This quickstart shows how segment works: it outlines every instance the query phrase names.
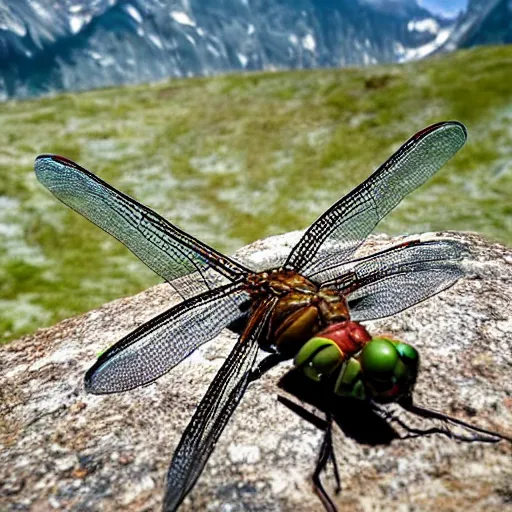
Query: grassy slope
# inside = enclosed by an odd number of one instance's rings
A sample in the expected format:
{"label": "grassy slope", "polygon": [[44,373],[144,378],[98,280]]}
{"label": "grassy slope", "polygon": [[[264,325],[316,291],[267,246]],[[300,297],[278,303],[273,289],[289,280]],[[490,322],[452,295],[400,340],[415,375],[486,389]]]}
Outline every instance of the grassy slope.
{"label": "grassy slope", "polygon": [[445,229],[476,230],[509,243],[512,239],[512,163],[512,90],[510,86],[512,46],[467,51],[413,64],[351,69],[266,73],[173,81],[156,85],[104,90],[0,105],[0,331],[7,340],[76,313],[88,310],[116,297],[134,293],[159,280],[114,240],[53,199],[37,182],[32,171],[34,157],[41,152],[59,153],[75,160],[210,244],[228,253],[256,238],[305,227],[333,202],[368,175],[414,132],[438,120],[457,119],[468,125],[469,145],[440,173],[385,220],[378,229],[393,233]]}

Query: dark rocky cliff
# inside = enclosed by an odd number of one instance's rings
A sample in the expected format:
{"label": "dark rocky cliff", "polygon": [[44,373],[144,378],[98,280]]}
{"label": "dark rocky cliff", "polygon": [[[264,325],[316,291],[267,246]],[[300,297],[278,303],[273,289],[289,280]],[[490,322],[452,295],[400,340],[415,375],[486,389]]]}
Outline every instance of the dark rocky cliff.
{"label": "dark rocky cliff", "polygon": [[446,41],[439,49],[439,51],[452,51],[459,48],[467,48],[475,46],[493,44],[512,44],[512,3],[508,0],[469,0],[467,11],[459,18],[450,33],[449,37]]}
{"label": "dark rocky cliff", "polygon": [[415,0],[192,0],[188,1],[160,0],[89,0],[77,3],[43,0],[37,3],[26,0],[1,0],[0,5],[0,93],[4,98],[32,96],[47,92],[66,90],[81,90],[118,84],[152,81],[170,77],[205,75],[222,72],[264,69],[283,69],[357,65],[406,60],[431,51],[439,46],[438,35],[451,23],[418,6]]}

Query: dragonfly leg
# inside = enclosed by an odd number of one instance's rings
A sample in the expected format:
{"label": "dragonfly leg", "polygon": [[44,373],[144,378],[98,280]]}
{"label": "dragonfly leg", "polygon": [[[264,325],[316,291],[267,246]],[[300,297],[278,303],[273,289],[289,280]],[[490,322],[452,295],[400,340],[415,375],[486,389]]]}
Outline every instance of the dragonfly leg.
{"label": "dragonfly leg", "polygon": [[398,425],[404,429],[408,433],[404,435],[399,435],[399,439],[410,439],[419,437],[423,437],[436,434],[447,434],[444,430],[439,427],[433,427],[425,429],[416,428],[409,425],[401,418],[395,413],[386,410],[379,407],[373,407],[380,412],[385,420]]}
{"label": "dragonfly leg", "polygon": [[316,466],[312,478],[314,491],[320,499],[324,507],[327,512],[337,512],[337,509],[325,489],[321,481],[320,477],[326,466],[329,460],[333,461],[335,469],[335,477],[337,486],[336,493],[339,493],[341,486],[338,469],[335,460],[332,439],[332,418],[330,414],[328,419]]}
{"label": "dragonfly leg", "polygon": [[[465,442],[483,442],[494,443],[504,440],[512,442],[512,437],[488,430],[475,426],[451,416],[413,404],[411,399],[409,398],[398,403],[405,410],[417,416],[431,420],[437,420],[441,423],[432,427],[423,429],[412,427],[396,414],[386,410],[373,402],[374,409],[384,416],[384,418],[399,425],[409,433],[405,438],[419,437],[437,434],[441,434],[453,439]],[[465,434],[459,433],[452,429],[458,427],[465,431]]]}
{"label": "dragonfly leg", "polygon": [[333,465],[333,470],[334,476],[336,483],[335,493],[338,494],[341,492],[341,480],[338,467],[337,460],[336,460],[334,448],[332,444],[332,422],[329,423],[329,428],[331,431],[331,443],[330,458]]}
{"label": "dragonfly leg", "polygon": [[255,369],[250,373],[249,378],[249,383],[259,379],[267,372],[274,367],[287,359],[280,354],[273,353],[261,360]]}
{"label": "dragonfly leg", "polygon": [[[494,443],[503,440],[512,442],[512,437],[479,427],[463,421],[457,418],[420,406],[413,404],[412,399],[400,404],[404,409],[418,416],[429,419],[439,420],[443,423],[443,427],[438,429],[441,433],[458,440],[469,442],[485,442]],[[460,427],[470,433],[470,435],[465,435],[459,434],[453,431],[450,426]]]}

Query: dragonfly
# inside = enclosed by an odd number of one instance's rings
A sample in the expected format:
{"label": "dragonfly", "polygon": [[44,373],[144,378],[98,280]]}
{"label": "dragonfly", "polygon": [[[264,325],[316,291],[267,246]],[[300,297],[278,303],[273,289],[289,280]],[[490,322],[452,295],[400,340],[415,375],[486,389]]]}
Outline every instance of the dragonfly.
{"label": "dragonfly", "polygon": [[[61,201],[119,240],[150,268],[179,291],[184,300],[137,328],[101,354],[85,375],[85,388],[88,393],[105,394],[124,392],[151,383],[165,374],[226,327],[240,336],[214,378],[188,424],[174,453],[167,475],[163,508],[167,512],[177,509],[198,480],[222,432],[250,384],[280,362],[297,357],[302,347],[330,327],[344,340],[342,361],[348,361],[369,342],[361,322],[393,315],[429,298],[454,284],[464,273],[461,262],[466,256],[466,247],[458,241],[446,239],[428,240],[415,239],[367,256],[357,256],[356,252],[376,226],[403,198],[430,178],[464,145],[467,135],[465,126],[455,120],[432,125],[415,134],[367,179],[333,205],[307,229],[281,265],[261,271],[252,270],[236,259],[223,254],[170,223],[158,214],[65,157],[47,154],[36,157],[35,172],[40,182]],[[315,351],[306,358],[305,366],[318,366]]]}

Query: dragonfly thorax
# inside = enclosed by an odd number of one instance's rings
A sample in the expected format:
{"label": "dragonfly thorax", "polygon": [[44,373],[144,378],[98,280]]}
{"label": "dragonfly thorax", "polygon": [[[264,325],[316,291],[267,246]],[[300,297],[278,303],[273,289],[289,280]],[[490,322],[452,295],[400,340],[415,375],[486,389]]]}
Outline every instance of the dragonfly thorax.
{"label": "dragonfly thorax", "polygon": [[279,297],[285,296],[293,291],[301,292],[307,295],[313,294],[318,291],[318,286],[306,278],[293,271],[281,269],[273,269],[254,274],[250,274],[247,278],[247,291],[251,294],[252,298],[258,298],[266,296],[270,294]]}
{"label": "dragonfly thorax", "polygon": [[274,351],[291,358],[295,356],[303,345],[315,334],[333,323],[345,321],[349,318],[348,306],[345,297],[335,290],[321,288],[314,283],[298,273],[289,270],[275,269],[250,276],[248,289],[257,304],[274,296],[276,302],[268,322],[267,331],[262,348],[269,351]]}

